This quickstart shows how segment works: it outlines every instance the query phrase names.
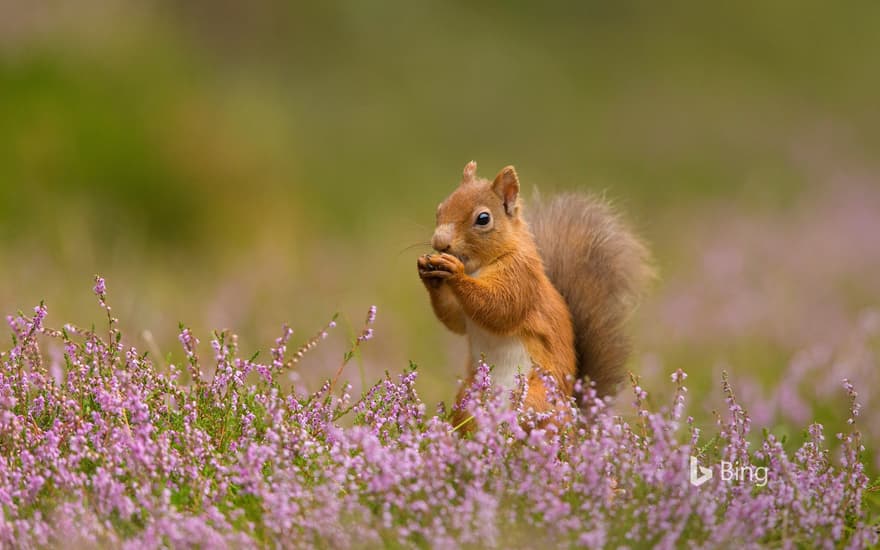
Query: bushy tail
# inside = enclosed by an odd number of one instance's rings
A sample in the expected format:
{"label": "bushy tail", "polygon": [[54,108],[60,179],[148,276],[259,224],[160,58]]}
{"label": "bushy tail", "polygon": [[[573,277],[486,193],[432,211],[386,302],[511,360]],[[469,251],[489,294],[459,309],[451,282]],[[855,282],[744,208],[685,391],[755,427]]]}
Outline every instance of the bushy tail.
{"label": "bushy tail", "polygon": [[579,375],[595,382],[599,395],[614,394],[625,375],[624,366],[631,349],[630,339],[625,330],[625,324],[640,300],[647,285],[654,276],[647,247],[626,225],[607,202],[598,197],[580,194],[570,193],[555,196],[548,201],[536,196],[526,211],[548,277],[566,301],[572,315]]}

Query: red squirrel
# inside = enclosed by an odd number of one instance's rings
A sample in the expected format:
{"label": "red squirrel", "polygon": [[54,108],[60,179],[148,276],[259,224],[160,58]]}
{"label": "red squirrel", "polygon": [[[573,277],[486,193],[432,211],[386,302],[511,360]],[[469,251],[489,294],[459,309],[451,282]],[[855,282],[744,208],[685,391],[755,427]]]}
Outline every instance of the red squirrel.
{"label": "red squirrel", "polygon": [[[599,396],[613,394],[622,379],[631,344],[623,327],[653,274],[647,249],[604,200],[588,195],[573,193],[559,195],[545,202],[536,199],[526,217],[518,176],[513,166],[504,167],[492,181],[477,177],[475,161],[466,164],[460,185],[438,206],[431,246],[437,251],[418,258],[418,273],[430,296],[435,315],[450,331],[468,336],[467,378],[457,398],[459,403],[482,357],[492,368],[493,385],[514,389],[519,371],[527,376],[528,388],[524,408],[546,413],[553,409],[537,366],[554,379],[563,397],[572,396],[576,377],[584,377],[593,383]],[[451,419],[455,426],[466,420],[458,406]]]}

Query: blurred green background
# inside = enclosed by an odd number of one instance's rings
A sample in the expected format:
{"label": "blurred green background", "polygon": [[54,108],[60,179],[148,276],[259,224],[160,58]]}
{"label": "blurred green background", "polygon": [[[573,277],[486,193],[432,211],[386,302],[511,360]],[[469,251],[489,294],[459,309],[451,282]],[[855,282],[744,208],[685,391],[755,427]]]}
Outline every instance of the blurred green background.
{"label": "blurred green background", "polygon": [[[466,161],[476,159],[484,176],[515,163],[526,188],[595,190],[612,197],[653,247],[663,277],[633,323],[640,342],[634,370],[688,368],[696,386],[717,384],[717,366],[753,371],[765,383],[784,370],[803,342],[774,337],[759,324],[747,334],[718,331],[718,338],[672,338],[664,300],[713,284],[734,294],[766,289],[747,280],[712,282],[703,277],[709,237],[733,220],[795,238],[803,232],[784,221],[799,204],[793,223],[810,224],[843,180],[859,180],[850,196],[876,189],[880,146],[880,4],[869,1],[832,5],[822,2],[738,3],[567,2],[544,5],[528,2],[134,2],[6,2],[0,12],[0,309],[9,314],[47,300],[50,324],[99,322],[101,316],[90,290],[94,272],[107,276],[110,300],[133,345],[179,356],[176,323],[184,321],[206,342],[212,327],[237,330],[245,350],[266,349],[288,321],[303,342],[338,310],[345,320],[330,341],[300,364],[302,378],[314,386],[338,367],[346,338],[357,331],[370,304],[378,305],[377,338],[364,346],[362,367],[368,379],[415,361],[422,370],[419,388],[428,403],[450,398],[462,366],[463,344],[435,322],[414,265],[431,233],[435,206],[454,186]],[[876,279],[863,264],[846,271],[836,298],[842,320],[853,322],[880,297]],[[768,236],[759,230],[733,240],[746,265],[759,274],[788,246],[748,253]],[[797,287],[797,268],[777,278],[789,293],[767,286],[781,309],[808,299],[814,288]]]}

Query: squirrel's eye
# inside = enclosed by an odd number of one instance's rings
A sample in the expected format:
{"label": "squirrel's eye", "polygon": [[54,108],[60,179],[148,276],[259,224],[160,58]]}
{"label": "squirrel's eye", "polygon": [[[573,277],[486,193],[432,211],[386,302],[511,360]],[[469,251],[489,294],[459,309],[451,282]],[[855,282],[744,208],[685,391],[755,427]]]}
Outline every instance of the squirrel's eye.
{"label": "squirrel's eye", "polygon": [[483,226],[487,225],[490,221],[490,214],[487,212],[482,212],[477,216],[476,221],[476,225]]}

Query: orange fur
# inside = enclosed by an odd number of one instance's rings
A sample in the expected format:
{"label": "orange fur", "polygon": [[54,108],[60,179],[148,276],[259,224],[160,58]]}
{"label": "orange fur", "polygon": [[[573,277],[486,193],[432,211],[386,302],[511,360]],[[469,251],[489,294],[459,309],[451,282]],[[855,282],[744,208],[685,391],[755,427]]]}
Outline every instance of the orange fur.
{"label": "orange fur", "polygon": [[[530,376],[529,394],[525,397],[526,406],[542,412],[548,409],[546,390],[539,378],[531,376],[537,364],[555,379],[564,395],[570,395],[576,370],[573,331],[569,311],[562,297],[549,280],[526,221],[520,216],[518,179],[512,167],[503,169],[493,182],[477,178],[468,164],[460,187],[438,207],[437,226],[443,230],[435,234],[433,245],[440,253],[419,258],[419,271],[430,295],[435,314],[453,332],[465,334],[467,319],[492,334],[513,338],[522,343],[533,365],[521,365]],[[489,231],[481,230],[473,223],[478,210],[490,212],[494,226]],[[473,356],[487,350],[470,350],[467,372],[472,373],[475,367]]]}
{"label": "orange fur", "polygon": [[[509,387],[518,366],[528,375],[529,387],[524,406],[543,413],[554,408],[537,367],[551,375],[564,398],[573,395],[573,379],[583,377],[593,381],[600,396],[614,393],[623,375],[630,344],[624,326],[652,275],[647,248],[628,228],[606,202],[596,197],[576,194],[561,195],[548,202],[535,201],[535,209],[524,219],[518,177],[513,166],[504,167],[491,182],[476,176],[476,162],[466,164],[459,187],[437,208],[437,224],[431,244],[439,252],[418,258],[419,275],[427,288],[436,317],[452,331],[469,337],[468,376],[456,402],[473,379],[476,362],[484,352],[488,363],[494,364],[493,381]],[[466,420],[460,412],[453,420],[456,425]]]}
{"label": "orange fur", "polygon": [[570,310],[574,328],[579,377],[586,378],[593,382],[599,395],[613,394],[625,376],[625,364],[630,352],[630,341],[626,329],[626,323],[639,302],[646,287],[655,275],[647,248],[604,199],[590,195],[566,193],[545,201],[535,198],[528,213],[529,222],[549,278],[562,295]]}

